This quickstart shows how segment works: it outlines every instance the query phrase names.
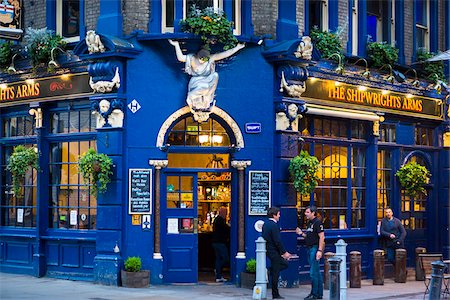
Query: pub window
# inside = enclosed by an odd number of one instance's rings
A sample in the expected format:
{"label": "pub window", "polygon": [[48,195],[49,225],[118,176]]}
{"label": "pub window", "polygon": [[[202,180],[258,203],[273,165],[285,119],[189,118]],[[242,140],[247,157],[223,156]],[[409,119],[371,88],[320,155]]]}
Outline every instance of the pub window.
{"label": "pub window", "polygon": [[416,35],[416,49],[424,49],[429,50],[429,26],[430,22],[429,13],[429,0],[415,0],[415,13]]}
{"label": "pub window", "polygon": [[392,42],[387,40],[388,36],[388,31],[391,30],[391,24],[394,22],[393,15],[389,18],[388,11],[389,6],[393,7],[392,6],[392,1],[369,0],[367,3],[367,33],[373,42],[386,42],[390,43]]}
{"label": "pub window", "polygon": [[89,109],[75,110],[69,110],[65,109],[61,111],[52,112],[50,116],[50,123],[51,133],[58,134],[68,133],[89,132],[95,131],[95,121]]}
{"label": "pub window", "polygon": [[328,0],[309,0],[309,12],[308,10],[309,22],[308,27],[310,30],[314,28],[318,28],[322,31],[327,31],[328,29]]}
{"label": "pub window", "polygon": [[[1,166],[2,185],[0,190],[1,196],[0,208],[1,212],[0,220],[1,226],[24,227],[36,227],[36,209],[37,205],[36,198],[37,170],[31,167],[26,171],[24,179],[20,183],[21,195],[15,195],[13,189],[11,172],[6,169],[7,162],[13,151],[14,146],[8,146],[3,148],[4,152],[3,160]],[[24,147],[35,147],[37,145],[25,144]]]}
{"label": "pub window", "polygon": [[384,216],[386,208],[391,206],[392,192],[392,181],[394,176],[392,166],[392,152],[389,150],[379,150],[377,157],[377,218],[379,222]]}
{"label": "pub window", "polygon": [[433,146],[433,136],[434,132],[432,128],[423,127],[419,126],[415,126],[415,143],[416,145],[429,146]]}
{"label": "pub window", "polygon": [[20,137],[31,136],[36,134],[35,129],[35,123],[32,116],[28,115],[22,115],[24,116],[19,116],[7,117],[3,118],[2,122],[3,132],[2,137]]}
{"label": "pub window", "polygon": [[76,42],[80,40],[80,12],[81,14],[80,5],[80,0],[57,0],[56,5],[56,32],[64,38],[66,42]]}
{"label": "pub window", "polygon": [[176,123],[168,135],[167,143],[173,146],[185,146],[208,147],[227,147],[231,146],[230,139],[224,127],[220,123],[210,117],[208,121],[200,123],[194,120],[192,116],[189,116],[184,118]]}
{"label": "pub window", "polygon": [[380,138],[380,142],[395,143],[396,141],[396,125],[394,124],[382,124],[381,127]]}

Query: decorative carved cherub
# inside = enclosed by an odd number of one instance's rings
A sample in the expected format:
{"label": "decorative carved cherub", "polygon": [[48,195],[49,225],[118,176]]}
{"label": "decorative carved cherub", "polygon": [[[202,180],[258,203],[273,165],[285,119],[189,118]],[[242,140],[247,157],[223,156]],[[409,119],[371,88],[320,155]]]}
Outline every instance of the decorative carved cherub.
{"label": "decorative carved cherub", "polygon": [[298,46],[297,51],[293,54],[298,58],[304,59],[306,60],[310,60],[312,59],[313,45],[309,36],[303,36],[301,41]]}
{"label": "decorative carved cherub", "polygon": [[105,48],[103,44],[100,39],[100,36],[93,31],[94,30],[89,30],[86,35],[86,43],[88,47],[88,50],[90,54],[100,52],[102,53],[105,52]]}

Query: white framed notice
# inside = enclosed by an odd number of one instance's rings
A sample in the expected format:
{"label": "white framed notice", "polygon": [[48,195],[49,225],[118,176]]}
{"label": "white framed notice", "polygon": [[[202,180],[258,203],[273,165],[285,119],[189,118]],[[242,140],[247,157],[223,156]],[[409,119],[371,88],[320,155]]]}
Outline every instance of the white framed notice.
{"label": "white framed notice", "polygon": [[167,233],[170,234],[179,234],[179,227],[178,218],[168,218],[167,221]]}
{"label": "white framed notice", "polygon": [[18,208],[17,211],[17,222],[19,223],[23,223],[24,209],[22,208]]}
{"label": "white framed notice", "polygon": [[268,210],[271,205],[271,171],[249,171],[249,194],[248,215],[267,215]]}

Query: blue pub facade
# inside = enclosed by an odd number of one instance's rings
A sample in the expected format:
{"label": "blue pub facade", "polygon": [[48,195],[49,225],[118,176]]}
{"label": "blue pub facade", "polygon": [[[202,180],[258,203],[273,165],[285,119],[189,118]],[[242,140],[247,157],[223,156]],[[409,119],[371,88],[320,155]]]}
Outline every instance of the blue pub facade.
{"label": "blue pub facade", "polygon": [[[370,5],[365,1],[329,1],[326,10],[314,1],[272,1],[278,10],[275,32],[254,27],[265,8],[250,0],[196,1],[144,1],[152,16],[139,29],[125,34],[121,2],[99,0],[96,26],[89,27],[87,1],[47,1],[45,24],[67,38],[70,50],[57,56],[57,66],[52,74],[43,69],[32,70],[26,58],[13,59],[9,70],[1,73],[0,110],[0,190],[0,269],[5,272],[93,281],[110,285],[120,285],[120,271],[127,256],[141,256],[144,269],[151,270],[151,284],[202,281],[214,275],[210,225],[220,207],[228,207],[230,227],[230,279],[238,284],[247,260],[255,257],[256,221],[263,220],[268,206],[280,206],[282,237],[288,251],[300,255],[281,276],[287,286],[295,286],[307,277],[309,270],[302,238],[296,237],[295,228],[304,225],[303,210],[310,204],[318,207],[326,229],[326,251],[335,252],[334,243],[341,238],[348,244],[347,251],[361,251],[364,275],[371,276],[373,250],[382,247],[376,228],[388,205],[407,228],[408,265],[413,266],[416,246],[449,256],[449,213],[450,121],[448,92],[423,79],[413,86],[411,77],[388,82],[385,77],[392,75],[371,68],[372,76],[360,75],[366,70],[357,60],[366,57],[366,35],[376,26],[400,46],[399,67],[405,74],[417,52],[408,50],[421,39],[421,31],[404,28],[405,8],[403,1],[387,1],[392,5],[383,12],[396,19],[395,27],[371,24]],[[178,61],[175,48],[168,40],[178,41],[183,55],[196,53],[201,44],[199,37],[179,31],[179,21],[183,19],[191,2],[223,9],[235,24],[234,33],[245,47],[214,65],[219,78],[213,101],[206,109],[189,101],[187,65]],[[350,23],[344,50],[347,58],[345,72],[336,72],[337,63],[321,57],[309,38],[310,25],[315,23],[319,8],[321,28],[335,30],[341,20],[336,13],[344,2],[349,17],[355,4],[359,13]],[[113,159],[113,176],[106,192],[93,195],[77,169],[78,157],[91,147]],[[289,163],[302,149],[317,157],[320,163],[318,186],[308,198],[295,193],[288,171]],[[12,176],[5,166],[16,145],[35,148],[39,156],[39,170],[29,169],[22,183],[23,197],[17,197],[12,190]],[[394,173],[410,160],[427,167],[432,176],[425,195],[412,199],[405,195]],[[427,4],[428,24],[427,46],[433,51],[449,49],[449,20],[444,17],[445,34],[438,36],[437,15],[450,15],[449,2],[429,0]],[[79,14],[75,33],[70,25],[57,20],[71,4]],[[211,52],[218,53],[223,50],[218,45]],[[426,10],[414,9],[415,16]],[[411,30],[414,42],[407,40]]]}

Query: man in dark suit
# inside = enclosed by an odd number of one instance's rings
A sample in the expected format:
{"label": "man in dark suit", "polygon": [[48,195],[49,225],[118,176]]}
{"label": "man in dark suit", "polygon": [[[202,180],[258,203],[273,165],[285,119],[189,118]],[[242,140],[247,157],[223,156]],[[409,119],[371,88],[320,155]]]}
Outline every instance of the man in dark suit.
{"label": "man in dark suit", "polygon": [[271,262],[270,274],[272,289],[272,293],[273,299],[285,299],[279,294],[278,287],[278,280],[280,271],[284,270],[289,266],[287,261],[291,257],[290,253],[286,251],[281,240],[280,233],[280,229],[278,225],[278,222],[280,218],[280,209],[276,207],[269,208],[267,215],[270,219],[264,223],[262,230],[262,236],[266,241],[267,256]]}

